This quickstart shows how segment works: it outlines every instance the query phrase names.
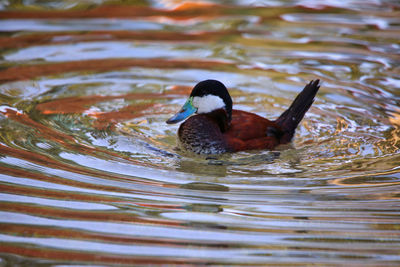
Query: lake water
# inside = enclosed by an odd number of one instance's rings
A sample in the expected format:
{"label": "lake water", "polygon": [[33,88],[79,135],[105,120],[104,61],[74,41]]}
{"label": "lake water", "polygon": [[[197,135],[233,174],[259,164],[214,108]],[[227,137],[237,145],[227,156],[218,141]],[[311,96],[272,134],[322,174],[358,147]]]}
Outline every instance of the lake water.
{"label": "lake water", "polygon": [[[27,0],[0,2],[0,266],[220,265],[319,266],[400,266],[400,3],[394,0],[340,1],[277,0],[271,1],[234,0],[201,2],[173,1],[52,1]],[[209,158],[190,155],[176,149],[176,132],[179,125],[168,125],[164,122],[179,109],[196,83],[207,78],[220,80],[229,88],[236,109],[246,110],[273,119],[283,112],[307,82],[320,78],[322,85],[315,102],[298,129],[293,144],[273,151],[250,151]]]}

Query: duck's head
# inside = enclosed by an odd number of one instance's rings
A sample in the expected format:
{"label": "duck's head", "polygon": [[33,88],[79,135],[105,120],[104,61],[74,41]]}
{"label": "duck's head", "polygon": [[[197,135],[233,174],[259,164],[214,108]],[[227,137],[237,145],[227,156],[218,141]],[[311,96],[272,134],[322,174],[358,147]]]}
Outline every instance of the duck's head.
{"label": "duck's head", "polygon": [[193,89],[188,99],[179,112],[165,122],[169,124],[177,123],[185,119],[194,113],[199,114],[211,113],[212,112],[219,109],[223,109],[226,111],[228,122],[231,120],[232,112],[232,100],[230,96],[226,87],[220,82],[216,80],[206,80],[198,83]]}

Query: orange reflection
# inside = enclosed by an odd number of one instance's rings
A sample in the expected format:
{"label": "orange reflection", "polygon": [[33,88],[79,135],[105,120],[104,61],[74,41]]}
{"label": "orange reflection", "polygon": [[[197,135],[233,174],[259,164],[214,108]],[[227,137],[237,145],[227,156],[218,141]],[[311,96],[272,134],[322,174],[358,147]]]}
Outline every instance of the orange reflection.
{"label": "orange reflection", "polygon": [[396,112],[394,112],[390,113],[391,116],[389,118],[390,123],[395,126],[400,126],[400,109],[397,109]]}
{"label": "orange reflection", "polygon": [[[130,119],[136,118],[136,117],[144,115],[145,114],[139,113],[141,112],[155,105],[156,104],[152,104],[148,103],[148,104],[135,105],[131,105],[121,109],[121,110],[111,112],[103,113],[92,114],[93,116],[97,118],[97,120],[94,124],[93,126],[98,129],[104,129],[112,127],[118,122],[123,121]],[[163,114],[161,113],[157,113],[151,110],[150,114]]]}
{"label": "orange reflection", "polygon": [[236,31],[202,32],[191,33],[167,32],[158,31],[144,32],[120,31],[94,31],[92,32],[79,32],[57,33],[39,33],[41,34],[34,33],[12,36],[0,37],[0,47],[5,48],[13,48],[30,46],[35,45],[39,45],[69,43],[81,42],[100,41],[132,40],[159,41],[207,41],[213,41],[218,40],[224,36],[239,33]]}
{"label": "orange reflection", "polygon": [[186,2],[180,3],[183,1],[166,0],[161,1],[170,5],[175,5],[175,6],[172,10],[178,11],[194,9],[199,10],[197,9],[202,9],[206,8],[208,9],[212,8],[216,8],[219,6],[215,4],[214,3],[198,1],[199,2]]}
{"label": "orange reflection", "polygon": [[87,96],[69,97],[61,99],[57,99],[38,104],[36,107],[37,110],[46,115],[55,114],[82,114],[84,113],[96,119],[93,126],[98,129],[111,129],[116,123],[145,115],[163,114],[163,112],[157,112],[157,108],[161,105],[157,103],[138,103],[127,106],[117,111],[105,112],[90,111],[90,107],[96,103],[118,99],[123,99],[127,101],[132,100],[145,100],[174,98],[177,95],[187,95],[190,91],[191,87],[179,86],[172,86],[171,88],[163,93],[135,93],[113,96],[105,96],[95,95]]}
{"label": "orange reflection", "polygon": [[60,208],[56,208],[48,206],[41,206],[28,204],[3,202],[1,206],[1,210],[4,211],[28,214],[36,216],[56,218],[62,219],[91,221],[114,222],[125,222],[147,224],[152,224],[168,226],[180,226],[182,222],[168,219],[164,219],[147,217],[140,217],[132,213],[128,213],[124,210],[118,210],[112,211],[108,210],[104,211],[80,210],[76,210]]}
{"label": "orange reflection", "polygon": [[154,256],[150,257],[122,255],[99,253],[83,252],[77,249],[76,251],[46,248],[40,247],[26,246],[10,243],[2,243],[0,246],[0,252],[4,253],[8,253],[25,257],[64,261],[69,263],[72,262],[90,262],[90,264],[96,263],[103,264],[124,264],[133,266],[134,265],[146,265],[150,264],[165,265],[173,265],[204,264],[209,263],[209,260],[204,260],[193,258],[188,259],[186,258],[174,258],[162,257],[158,258]]}
{"label": "orange reflection", "polygon": [[[133,181],[140,184],[147,184],[159,186],[166,186],[161,182],[152,181],[148,180],[138,179],[131,177],[127,177],[121,178],[117,175],[114,175],[101,171],[94,170],[87,168],[64,163],[53,158],[49,156],[40,154],[36,152],[33,152],[16,148],[10,147],[0,144],[0,153],[4,155],[9,155],[9,156],[25,160],[40,165],[52,168],[80,174],[103,178],[111,179],[121,179]],[[140,166],[148,166],[152,164],[148,163],[137,161],[114,152],[93,148],[86,147],[83,145],[68,145],[74,152],[74,149],[79,150],[83,154],[96,156],[98,158],[103,158],[99,155],[105,154],[108,159],[113,158],[122,158],[127,161]],[[166,187],[175,187],[175,185],[169,185]],[[115,188],[111,190],[120,190],[122,189]],[[60,184],[65,183],[64,179]],[[23,177],[31,177],[29,176],[20,176]]]}
{"label": "orange reflection", "polygon": [[226,13],[229,9],[233,9],[233,7],[224,6],[206,3],[207,2],[187,2],[177,6],[171,10],[156,9],[151,7],[141,6],[117,5],[102,5],[86,10],[76,10],[72,9],[68,10],[37,10],[33,11],[29,10],[7,10],[0,12],[2,19],[40,18],[38,19],[53,18],[57,19],[62,18],[70,19],[75,18],[135,18],[161,16],[167,16],[175,18],[178,17],[191,19],[194,15],[199,16],[222,15]]}
{"label": "orange reflection", "polygon": [[96,60],[74,61],[58,63],[27,65],[15,66],[1,70],[0,73],[0,81],[2,82],[20,80],[33,79],[39,76],[61,74],[66,72],[89,71],[95,71],[100,72],[104,71],[115,70],[132,67],[156,68],[163,68],[204,69],[210,70],[219,69],[224,69],[228,67],[234,67],[234,64],[218,61],[212,61],[180,60],[149,59],[104,59],[100,60]]}
{"label": "orange reflection", "polygon": [[[123,200],[102,195],[97,195],[85,193],[86,194],[72,192],[70,191],[53,190],[46,188],[40,188],[17,185],[4,184],[0,184],[0,192],[20,195],[40,197],[56,199],[63,199],[71,201],[81,201],[97,203],[120,203],[125,201],[121,201]],[[104,190],[105,188],[101,186],[93,186],[93,184],[75,182],[70,180],[65,179],[61,180],[60,178],[52,179],[44,175],[40,175],[39,178],[48,178],[46,179],[36,179],[42,181],[46,181],[54,183],[62,182],[61,185],[69,185],[82,188],[88,188],[100,190]],[[116,187],[117,190],[113,191],[114,192],[123,191]],[[29,175],[24,177],[30,177],[31,173],[26,172]],[[114,188],[107,188],[108,190],[112,190]],[[5,169],[0,168],[1,172]],[[6,169],[4,173],[10,169]]]}
{"label": "orange reflection", "polygon": [[147,100],[152,99],[168,98],[168,96],[164,94],[160,93],[132,93],[130,94],[109,96],[105,96],[97,95],[69,97],[60,99],[57,99],[42,103],[39,104],[35,107],[43,114],[69,114],[73,113],[80,114],[88,110],[89,107],[94,104],[100,102],[113,100],[118,99],[130,100],[145,99]]}
{"label": "orange reflection", "polygon": [[6,112],[0,112],[2,113],[10,119],[14,120],[20,123],[30,127],[37,130],[45,139],[55,141],[64,144],[67,142],[75,142],[74,138],[68,135],[48,127],[40,123],[33,120],[26,114],[18,112],[12,109],[6,109]]}
{"label": "orange reflection", "polygon": [[[2,229],[2,233],[5,233],[15,235],[19,235],[28,237],[32,236],[37,237],[42,237],[44,238],[49,237],[71,239],[79,239],[104,242],[116,242],[124,244],[136,245],[139,244],[152,244],[171,246],[187,246],[187,241],[183,240],[178,240],[170,239],[159,237],[152,239],[151,238],[117,235],[110,234],[85,231],[81,231],[73,229],[63,228],[54,228],[46,226],[29,225],[29,227],[24,225],[0,224],[0,228]],[[207,246],[213,246],[213,244],[207,244]]]}

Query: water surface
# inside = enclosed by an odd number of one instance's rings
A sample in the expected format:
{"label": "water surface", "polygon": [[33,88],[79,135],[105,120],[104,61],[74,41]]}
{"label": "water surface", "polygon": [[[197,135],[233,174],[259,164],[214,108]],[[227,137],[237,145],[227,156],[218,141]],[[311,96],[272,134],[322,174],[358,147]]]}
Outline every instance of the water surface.
{"label": "water surface", "polygon": [[[396,1],[326,1],[322,4],[318,1],[198,1],[85,1],[78,4],[73,1],[7,1],[0,6],[0,264],[29,266],[186,264],[301,266],[314,264],[324,266],[399,266],[400,260],[400,6]],[[316,100],[299,128],[292,144],[273,151],[250,151],[209,158],[190,155],[176,149],[176,133],[178,126],[164,123],[184,103],[192,87],[202,79],[218,79],[230,89],[235,108],[253,112],[272,119],[278,117],[310,79],[320,79],[323,83]]]}

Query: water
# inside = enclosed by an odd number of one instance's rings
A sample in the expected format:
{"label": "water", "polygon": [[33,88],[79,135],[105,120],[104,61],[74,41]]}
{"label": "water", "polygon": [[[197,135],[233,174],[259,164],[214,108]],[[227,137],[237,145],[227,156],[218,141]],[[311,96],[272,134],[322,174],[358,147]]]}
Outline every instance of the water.
{"label": "water", "polygon": [[[400,262],[400,6],[397,1],[238,1],[213,2],[157,1],[112,1],[113,5],[107,7],[107,1],[5,1],[0,4],[0,54],[0,266],[157,265],[242,265],[301,266],[310,265],[333,266],[398,266]],[[315,102],[298,130],[293,144],[274,151],[251,151],[210,158],[189,155],[176,149],[176,125],[168,125],[164,122],[179,109],[196,83],[207,78],[217,79],[225,83],[233,96],[234,107],[271,118],[279,116],[308,81],[319,78],[323,84]]]}

